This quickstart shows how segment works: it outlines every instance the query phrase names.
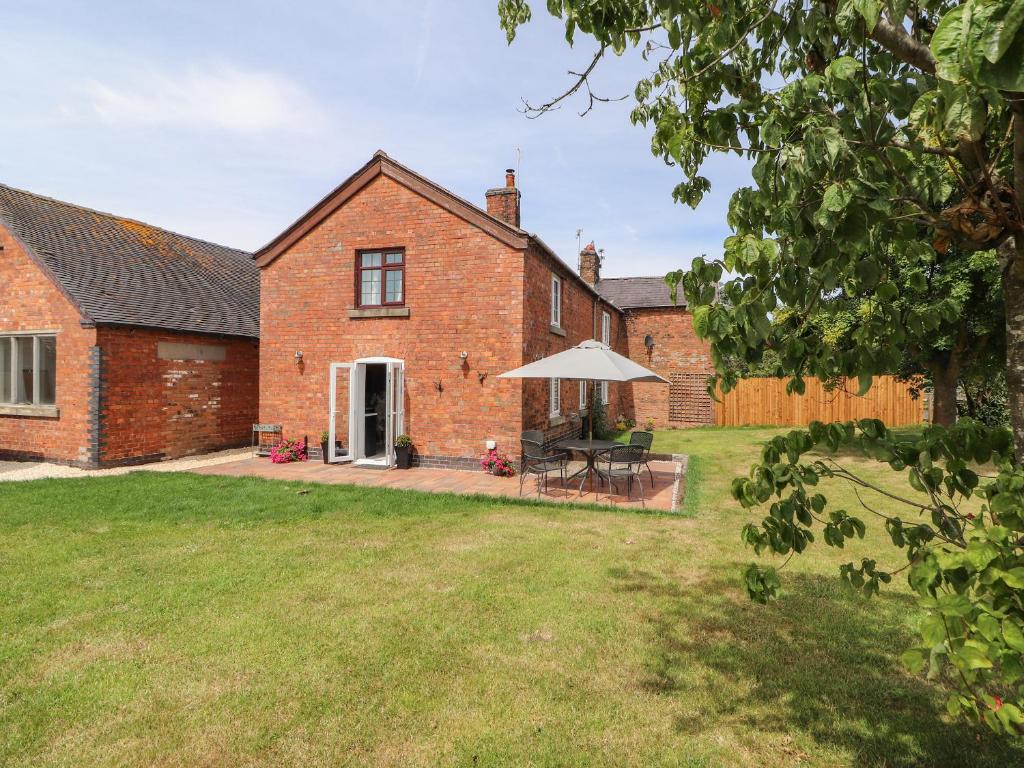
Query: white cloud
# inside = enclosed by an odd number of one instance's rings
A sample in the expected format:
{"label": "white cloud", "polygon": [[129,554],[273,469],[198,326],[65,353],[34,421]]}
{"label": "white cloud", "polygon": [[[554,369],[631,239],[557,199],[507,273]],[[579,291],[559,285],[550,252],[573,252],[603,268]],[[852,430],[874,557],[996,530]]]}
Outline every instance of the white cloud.
{"label": "white cloud", "polygon": [[148,126],[171,127],[208,131],[213,127],[229,133],[250,135],[284,131],[300,133],[314,132],[325,123],[324,114],[305,90],[288,78],[274,72],[241,69],[226,63],[204,66],[195,66],[173,73],[150,70],[133,75],[125,82],[113,82],[109,80],[92,80],[86,85],[87,112],[109,124],[121,126]]}

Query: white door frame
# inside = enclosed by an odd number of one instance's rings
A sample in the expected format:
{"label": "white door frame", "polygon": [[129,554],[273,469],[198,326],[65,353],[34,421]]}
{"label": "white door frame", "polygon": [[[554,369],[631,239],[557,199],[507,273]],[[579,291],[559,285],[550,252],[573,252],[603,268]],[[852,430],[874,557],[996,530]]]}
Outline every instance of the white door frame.
{"label": "white door frame", "polygon": [[[404,361],[396,358],[379,356],[360,358],[353,361],[353,398],[353,414],[358,410],[359,418],[354,420],[352,426],[354,432],[353,455],[355,462],[375,466],[394,466],[396,462],[395,438],[404,431]],[[385,441],[383,461],[367,459],[363,456],[364,434],[364,422],[362,405],[365,400],[366,365],[381,364],[386,365],[386,378],[385,382],[386,396]]]}
{"label": "white door frame", "polygon": [[[355,436],[355,404],[356,400],[353,396],[355,377],[355,367],[353,363],[330,363],[329,397],[329,424],[328,459],[329,463],[340,463],[354,460]],[[340,456],[336,452],[337,437],[336,432],[336,418],[340,404],[348,413],[348,433],[345,437],[347,449]],[[348,370],[347,402],[343,404],[338,402],[337,382],[339,371]]]}

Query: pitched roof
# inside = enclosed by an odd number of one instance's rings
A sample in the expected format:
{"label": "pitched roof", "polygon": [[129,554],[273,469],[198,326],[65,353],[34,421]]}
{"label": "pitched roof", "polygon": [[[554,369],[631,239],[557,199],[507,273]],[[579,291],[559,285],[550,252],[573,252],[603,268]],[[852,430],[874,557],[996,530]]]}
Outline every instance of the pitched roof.
{"label": "pitched roof", "polygon": [[176,330],[253,337],[259,337],[259,272],[250,253],[191,238],[146,224],[23,191],[0,184],[0,220],[20,241],[78,307],[85,321],[152,327]]}
{"label": "pitched roof", "polygon": [[671,298],[670,290],[663,277],[627,277],[623,278],[603,278],[594,286],[601,295],[621,309],[668,307],[686,308],[687,303],[680,290],[678,297],[678,302],[674,303]]}
{"label": "pitched roof", "polygon": [[535,234],[508,223],[395,160],[382,150],[378,150],[365,165],[344,181],[271,241],[255,253],[257,265],[264,268],[322,222],[368,184],[382,174],[403,185],[462,219],[476,226],[510,247],[524,249],[532,245],[562,266],[586,291],[599,298],[600,294],[590,285],[581,279],[572,267]]}

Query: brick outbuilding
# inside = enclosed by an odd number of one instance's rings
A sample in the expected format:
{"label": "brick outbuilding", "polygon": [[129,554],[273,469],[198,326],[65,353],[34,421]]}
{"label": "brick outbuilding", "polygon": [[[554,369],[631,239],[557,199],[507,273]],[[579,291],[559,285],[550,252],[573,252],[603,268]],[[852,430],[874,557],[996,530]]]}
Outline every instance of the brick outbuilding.
{"label": "brick outbuilding", "polygon": [[486,209],[479,208],[380,152],[256,255],[261,274],[260,421],[281,424],[285,435],[318,444],[321,431],[329,432],[329,458],[387,467],[392,461],[391,445],[400,432],[411,436],[419,464],[475,468],[489,441],[514,454],[523,429],[543,429],[548,439],[579,432],[587,405],[585,389],[576,381],[499,380],[496,375],[595,337],[673,381],[673,385],[604,385],[600,391],[612,418],[622,414],[662,426],[698,423],[704,418],[698,406],[673,407],[681,393],[691,394],[690,376],[705,380],[711,364],[707,347],[697,340],[685,304],[666,303],[668,288],[658,280],[628,277],[627,282],[599,279],[600,256],[591,245],[580,256],[580,273],[567,264],[538,237],[521,228],[521,196],[512,171],[506,172],[505,184],[485,192]]}
{"label": "brick outbuilding", "polygon": [[170,458],[247,443],[258,409],[259,341],[259,274],[250,254],[159,229],[149,225],[0,185],[0,458],[37,459],[94,467]]}

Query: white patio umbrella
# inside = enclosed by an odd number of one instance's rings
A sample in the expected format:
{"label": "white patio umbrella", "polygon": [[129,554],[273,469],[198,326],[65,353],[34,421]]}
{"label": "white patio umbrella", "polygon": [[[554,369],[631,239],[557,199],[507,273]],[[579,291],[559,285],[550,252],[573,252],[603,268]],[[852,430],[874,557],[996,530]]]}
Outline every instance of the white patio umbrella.
{"label": "white patio umbrella", "polygon": [[[615,352],[606,344],[589,339],[574,347],[518,368],[499,374],[499,378],[552,378],[589,381],[593,390],[593,382],[602,381],[629,382],[653,382],[669,384],[668,380],[628,358]],[[592,411],[589,411],[588,435],[592,440]],[[594,402],[592,390],[590,402]]]}

